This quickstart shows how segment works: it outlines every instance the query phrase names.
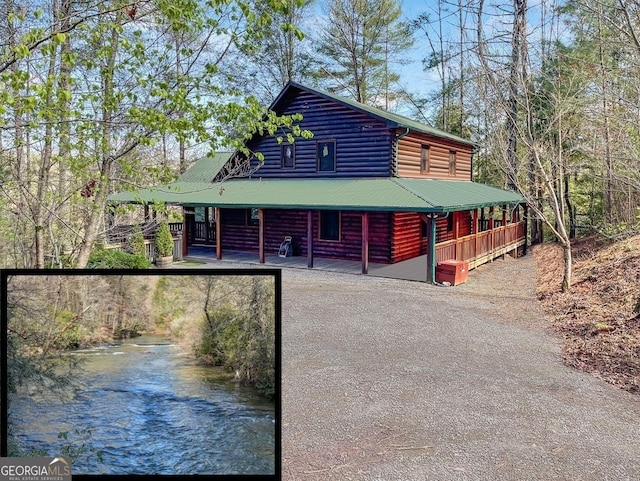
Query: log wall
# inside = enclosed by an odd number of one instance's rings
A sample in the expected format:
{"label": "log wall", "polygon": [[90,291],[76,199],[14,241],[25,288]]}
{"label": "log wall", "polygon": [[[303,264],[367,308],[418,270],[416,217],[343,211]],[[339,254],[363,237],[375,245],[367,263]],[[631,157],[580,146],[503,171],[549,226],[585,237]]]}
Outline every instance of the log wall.
{"label": "log wall", "polygon": [[[283,210],[265,209],[265,253],[276,254],[285,236],[292,236],[293,256],[307,256],[307,210]],[[352,260],[357,261],[361,260],[362,244],[362,213],[353,211],[341,211],[341,241],[328,241],[319,239],[319,211],[313,211],[314,256]],[[223,249],[258,252],[258,226],[246,226],[246,209],[221,209],[221,232]],[[391,262],[391,214],[383,212],[370,212],[369,217],[369,258],[371,262],[387,263]]]}
{"label": "log wall", "polygon": [[[253,177],[274,178],[309,178],[330,177],[334,178],[355,177],[390,177],[392,140],[394,134],[383,121],[361,112],[311,93],[303,91],[283,102],[284,114],[301,113],[303,117],[300,126],[313,132],[313,139],[295,139],[295,168],[285,168],[281,167],[281,144],[277,143],[275,136],[267,136],[249,141],[248,146],[251,150],[261,152],[264,156],[264,161]],[[336,172],[317,171],[316,143],[320,140],[336,140]]]}
{"label": "log wall", "polygon": [[[471,180],[472,146],[417,132],[412,132],[398,141],[397,172],[399,177],[446,179]],[[428,172],[422,174],[420,170],[421,165],[422,145],[428,145],[430,149],[430,168]],[[454,175],[449,175],[449,156],[450,150],[456,151],[456,171]]]}

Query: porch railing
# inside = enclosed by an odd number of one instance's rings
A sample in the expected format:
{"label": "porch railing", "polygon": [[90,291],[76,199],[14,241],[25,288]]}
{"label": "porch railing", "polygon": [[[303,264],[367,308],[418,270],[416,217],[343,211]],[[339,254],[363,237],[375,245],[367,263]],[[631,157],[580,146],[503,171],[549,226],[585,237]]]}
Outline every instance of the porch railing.
{"label": "porch railing", "polygon": [[453,259],[469,262],[469,268],[472,269],[482,264],[490,261],[511,251],[524,244],[526,240],[525,221],[520,221],[480,232],[452,240],[436,244],[436,262]]}
{"label": "porch railing", "polygon": [[[130,235],[133,229],[133,225],[122,225],[111,230],[105,244],[105,249],[115,249],[123,251],[127,250],[127,243]],[[174,260],[183,261],[183,226],[182,222],[171,222],[169,226],[173,239],[173,254]],[[146,256],[149,261],[153,262],[155,259],[155,251],[153,238],[155,233],[156,223],[146,223],[140,225],[143,232]]]}

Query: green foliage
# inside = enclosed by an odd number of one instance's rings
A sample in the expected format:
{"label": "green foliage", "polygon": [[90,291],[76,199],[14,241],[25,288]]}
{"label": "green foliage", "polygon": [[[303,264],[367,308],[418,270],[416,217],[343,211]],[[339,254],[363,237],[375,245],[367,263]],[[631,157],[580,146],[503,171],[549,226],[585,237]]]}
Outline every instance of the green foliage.
{"label": "green foliage", "polygon": [[162,221],[158,226],[156,230],[154,240],[154,244],[156,256],[165,257],[171,256],[173,252],[173,248],[174,244],[172,236],[167,221]]}
{"label": "green foliage", "polygon": [[[10,170],[0,169],[5,198],[14,200],[7,215],[12,229],[1,229],[5,216],[0,217],[0,252],[9,266],[43,267],[44,257],[53,252],[74,252],[77,267],[86,266],[110,192],[167,182],[177,176],[169,158],[157,154],[165,146],[170,153],[178,143],[186,149],[197,148],[198,154],[235,145],[256,129],[281,129],[284,136],[301,130],[275,115],[264,117],[265,107],[251,96],[227,85],[245,83],[246,69],[239,69],[232,83],[225,65],[236,52],[259,44],[273,26],[303,36],[292,21],[282,21],[282,16],[302,4],[303,0],[251,2],[244,0],[197,1],[187,0],[160,0],[141,18],[132,19],[114,2],[98,2],[96,8],[75,10],[72,3],[53,4],[41,2],[26,10],[13,1],[3,10],[3,31],[11,32],[0,52],[0,127],[9,148],[4,150]],[[26,149],[26,145],[39,145],[39,149]],[[35,243],[35,235],[47,233]],[[147,28],[148,21],[159,28]],[[82,187],[92,185],[90,193]]]}
{"label": "green foliage", "polygon": [[243,286],[243,290],[234,302],[220,303],[206,309],[201,338],[195,349],[196,356],[207,364],[221,366],[234,373],[236,380],[246,385],[254,386],[263,395],[272,399],[275,394],[275,322],[273,308],[273,289],[262,279],[255,278]]}
{"label": "green foliage", "polygon": [[182,338],[186,333],[179,329],[175,329],[174,321],[186,313],[186,309],[181,303],[184,299],[184,295],[180,287],[176,285],[179,281],[178,277],[173,278],[163,276],[158,279],[152,298],[153,304],[154,319],[156,326],[167,328],[170,332],[171,336],[175,338]]}
{"label": "green foliage", "polygon": [[54,316],[54,331],[56,334],[54,338],[55,344],[53,347],[57,350],[63,350],[81,347],[88,336],[83,327],[78,321],[76,312],[64,308],[56,310],[52,308],[50,313]]}
{"label": "green foliage", "polygon": [[133,229],[133,231],[129,239],[129,249],[132,254],[140,256],[146,256],[146,250],[145,246],[144,237],[140,225],[136,224]]}
{"label": "green foliage", "polygon": [[207,322],[204,328],[204,332],[201,343],[195,348],[196,356],[208,364],[219,366],[231,367],[237,353],[239,336],[243,321],[241,314],[235,307],[229,304],[225,304],[207,313]]}
{"label": "green foliage", "polygon": [[146,269],[152,266],[148,260],[145,255],[133,254],[120,251],[116,249],[107,249],[99,246],[91,253],[87,267],[90,268],[105,268],[128,269]]}
{"label": "green foliage", "polygon": [[392,58],[394,64],[402,63],[402,56],[413,43],[412,35],[407,25],[400,20],[402,11],[397,0],[332,0],[329,5],[328,28],[323,32],[319,52],[324,55],[329,65],[329,80],[326,69],[322,67],[316,76],[320,82],[324,81],[331,90],[351,96],[357,101],[372,105],[379,103],[384,99],[388,102],[395,97],[391,86],[399,80],[399,75],[393,71]]}
{"label": "green foliage", "polygon": [[104,452],[93,447],[89,444],[90,438],[92,434],[91,430],[87,428],[75,429],[72,431],[64,431],[58,433],[58,439],[63,439],[68,442],[62,446],[60,454],[65,457],[69,457],[72,461],[72,465],[82,460],[90,459],[94,456],[97,458],[98,462],[104,464]]}

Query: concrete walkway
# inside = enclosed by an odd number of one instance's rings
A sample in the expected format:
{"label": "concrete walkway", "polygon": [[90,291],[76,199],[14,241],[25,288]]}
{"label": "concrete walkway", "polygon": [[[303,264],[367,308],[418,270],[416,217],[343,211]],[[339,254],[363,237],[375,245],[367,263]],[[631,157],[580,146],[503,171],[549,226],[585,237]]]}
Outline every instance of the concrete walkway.
{"label": "concrete walkway", "polygon": [[[308,269],[306,257],[300,256],[282,258],[275,254],[265,254],[265,264],[260,264],[257,253],[234,251],[223,251],[223,257],[219,262],[215,258],[215,249],[191,247],[189,255],[184,259],[203,262],[215,265],[223,266],[229,263],[240,263],[255,266]],[[369,275],[373,276],[425,282],[427,273],[427,256],[423,255],[409,260],[393,264],[369,263]],[[353,261],[315,257],[313,269],[323,271],[337,272],[362,275],[362,266],[361,261]]]}

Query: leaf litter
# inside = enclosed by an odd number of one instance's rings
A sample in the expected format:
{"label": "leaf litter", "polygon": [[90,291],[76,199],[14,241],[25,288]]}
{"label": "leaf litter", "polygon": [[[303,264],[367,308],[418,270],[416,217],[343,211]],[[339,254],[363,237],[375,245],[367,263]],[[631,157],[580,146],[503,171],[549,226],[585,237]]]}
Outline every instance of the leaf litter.
{"label": "leaf litter", "polygon": [[572,244],[573,264],[573,282],[570,292],[561,292],[563,261],[562,249],[559,244],[551,243],[532,247],[533,255],[536,262],[537,279],[536,286],[538,299],[556,331],[564,337],[563,360],[567,365],[592,374],[631,393],[640,394],[640,238],[640,234],[623,240],[608,243],[596,236],[579,239]]}

